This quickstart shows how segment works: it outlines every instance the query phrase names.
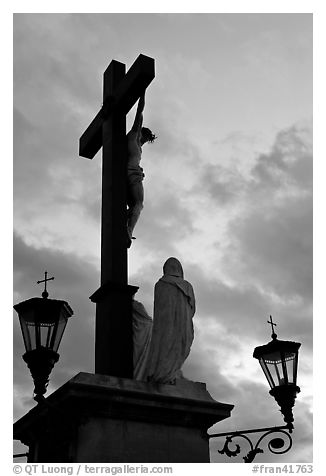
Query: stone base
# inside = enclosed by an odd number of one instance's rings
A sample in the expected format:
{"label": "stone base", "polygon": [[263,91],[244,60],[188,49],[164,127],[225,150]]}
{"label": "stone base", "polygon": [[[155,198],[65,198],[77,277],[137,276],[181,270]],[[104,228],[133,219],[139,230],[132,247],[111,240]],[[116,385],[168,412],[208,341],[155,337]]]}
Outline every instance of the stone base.
{"label": "stone base", "polygon": [[233,405],[216,402],[207,392],[205,384],[181,379],[174,385],[148,383],[97,374],[79,373],[47,398],[44,403],[39,404],[14,424],[14,437],[29,447],[29,455],[28,462],[97,463],[169,463],[209,462],[209,443],[206,430],[214,424],[230,416]]}

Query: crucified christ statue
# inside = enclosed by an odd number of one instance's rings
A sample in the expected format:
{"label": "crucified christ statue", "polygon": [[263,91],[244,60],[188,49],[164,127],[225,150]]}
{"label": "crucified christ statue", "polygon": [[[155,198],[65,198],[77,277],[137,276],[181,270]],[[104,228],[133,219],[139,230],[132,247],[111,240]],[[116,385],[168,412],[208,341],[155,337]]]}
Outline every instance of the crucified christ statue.
{"label": "crucified christ statue", "polygon": [[136,114],[133,125],[127,136],[127,203],[128,207],[127,218],[128,246],[129,248],[134,237],[132,236],[134,228],[139,218],[143,205],[144,196],[143,181],[144,175],[142,167],[140,167],[140,163],[143,145],[148,142],[153,143],[156,137],[151,130],[145,127],[142,127],[143,119],[143,112],[145,104],[145,93],[139,98]]}

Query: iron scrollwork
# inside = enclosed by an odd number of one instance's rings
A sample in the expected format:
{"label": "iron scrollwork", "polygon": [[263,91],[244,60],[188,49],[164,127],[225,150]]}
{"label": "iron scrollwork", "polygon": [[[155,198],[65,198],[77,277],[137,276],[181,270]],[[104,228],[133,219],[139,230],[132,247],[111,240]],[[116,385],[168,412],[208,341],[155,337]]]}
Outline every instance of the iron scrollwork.
{"label": "iron scrollwork", "polygon": [[[250,449],[246,456],[242,457],[245,463],[251,463],[258,453],[263,453],[264,451],[260,446],[261,442],[266,438],[280,432],[281,436],[270,439],[267,444],[267,448],[274,454],[283,454],[289,451],[292,446],[292,438],[290,434],[292,432],[292,428],[288,425],[287,426],[241,431],[209,435],[209,439],[213,438],[225,436],[226,438],[223,448],[217,451],[221,454],[225,454],[229,457],[235,457],[241,453],[241,449],[240,445],[233,442],[233,438],[243,438],[248,442]],[[261,433],[265,432],[258,440],[255,445],[247,435],[249,433]],[[230,447],[231,443],[235,444],[235,448]]]}

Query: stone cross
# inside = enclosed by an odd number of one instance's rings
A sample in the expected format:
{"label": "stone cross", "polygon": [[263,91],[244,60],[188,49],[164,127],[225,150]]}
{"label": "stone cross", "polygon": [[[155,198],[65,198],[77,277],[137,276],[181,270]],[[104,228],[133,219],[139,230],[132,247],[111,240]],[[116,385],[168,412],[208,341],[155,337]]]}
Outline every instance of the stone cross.
{"label": "stone cross", "polygon": [[154,59],[141,54],[126,73],[124,64],[113,60],[104,73],[103,84],[103,106],[80,138],[78,155],[92,159],[102,146],[102,206],[101,229],[101,286],[90,298],[96,305],[95,369],[96,373],[132,378],[133,368],[132,356],[133,352],[132,339],[132,298],[139,288],[128,285],[127,226],[127,201],[126,197],[127,165],[126,115],[154,78]]}

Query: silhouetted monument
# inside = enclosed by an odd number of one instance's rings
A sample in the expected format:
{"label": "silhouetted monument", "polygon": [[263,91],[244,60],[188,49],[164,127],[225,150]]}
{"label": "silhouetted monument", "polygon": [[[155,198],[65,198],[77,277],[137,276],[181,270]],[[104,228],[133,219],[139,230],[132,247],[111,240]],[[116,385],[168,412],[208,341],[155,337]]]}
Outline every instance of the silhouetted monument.
{"label": "silhouetted monument", "polygon": [[124,64],[114,60],[110,64],[104,74],[103,89],[103,106],[80,139],[79,155],[92,159],[101,147],[103,151],[102,170],[101,286],[90,298],[96,305],[96,324],[95,373],[133,378],[132,311],[132,296],[138,291],[137,287],[128,285],[127,252],[128,241],[127,226],[127,160],[126,115],[135,103],[144,93],[146,88],[154,78],[154,59],[140,55],[126,74]]}
{"label": "silhouetted monument", "polygon": [[154,301],[154,311],[153,330],[147,365],[146,371],[146,375],[149,381],[165,383],[175,383],[176,379],[182,377],[181,368],[189,354],[194,336],[192,317],[193,318],[195,311],[195,298],[192,286],[189,282],[183,279],[183,270],[180,261],[175,258],[171,257],[165,263],[163,267],[163,277],[155,284]]}
{"label": "silhouetted monument", "polygon": [[[103,147],[102,191],[101,286],[91,297],[96,306],[95,374],[80,372],[36,406],[14,424],[14,438],[29,446],[28,463],[63,463],[125,463],[209,462],[209,446],[207,429],[217,422],[229,417],[233,406],[215,401],[208,392],[204,383],[179,379],[172,385],[156,382],[158,355],[153,355],[153,382],[141,381],[144,377],[146,356],[149,344],[150,318],[141,304],[132,299],[138,287],[128,285],[127,262],[127,248],[128,244],[126,183],[127,171],[126,128],[125,120],[127,112],[140,97],[154,77],[154,60],[141,54],[125,75],[125,64],[112,60],[104,75],[103,107],[80,139],[80,155],[91,159]],[[155,313],[157,317],[157,329],[154,333],[154,344],[163,336],[164,300],[168,298],[168,337],[172,334],[175,325],[176,338],[173,342],[174,361],[165,357],[163,349],[159,349],[164,362],[165,380],[174,380],[189,351],[193,337],[192,318],[195,308],[195,301],[191,285],[183,280],[181,264],[176,260],[172,258],[165,263],[164,276],[155,289]],[[178,338],[185,339],[180,347]],[[133,375],[133,360],[135,364],[135,375]]]}

